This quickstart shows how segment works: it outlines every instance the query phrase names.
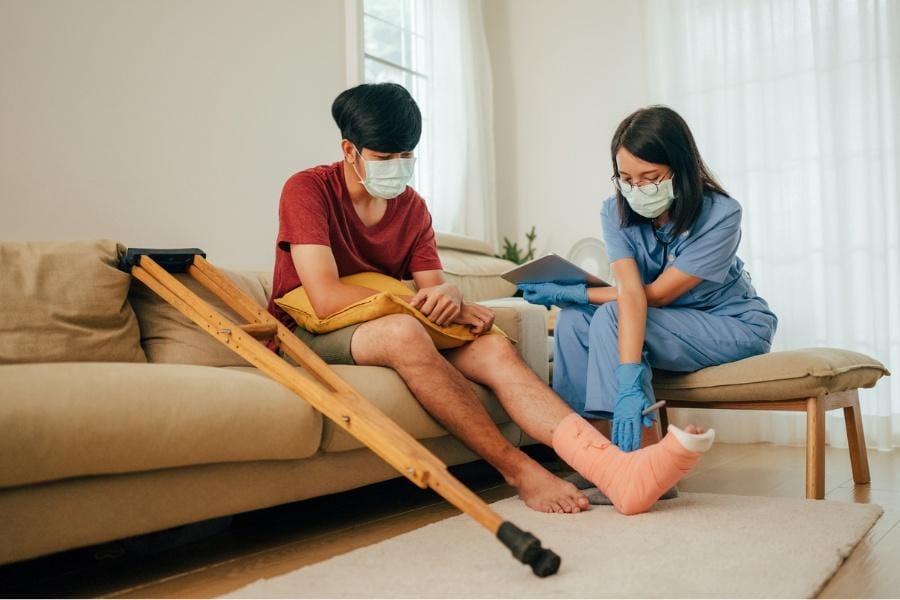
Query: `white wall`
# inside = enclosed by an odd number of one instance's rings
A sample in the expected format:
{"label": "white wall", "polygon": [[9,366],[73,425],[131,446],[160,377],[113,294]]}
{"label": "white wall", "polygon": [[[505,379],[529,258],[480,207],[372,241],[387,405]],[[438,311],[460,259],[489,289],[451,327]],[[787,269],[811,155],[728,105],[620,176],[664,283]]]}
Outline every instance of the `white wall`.
{"label": "white wall", "polygon": [[271,270],[281,185],[292,172],[339,158],[339,135],[330,117],[330,102],[345,86],[344,3],[334,0],[127,0],[0,0],[0,240],[114,238],[130,246],[171,247],[198,246],[206,250],[214,263],[237,268]]}
{"label": "white wall", "polygon": [[565,254],[575,241],[583,237],[600,235],[599,211],[602,200],[612,193],[609,148],[611,137],[618,123],[633,110],[648,104],[648,77],[641,35],[642,3],[605,0],[484,0],[484,10],[494,78],[495,122],[499,234],[524,243],[524,232],[536,224],[538,255],[551,251]]}

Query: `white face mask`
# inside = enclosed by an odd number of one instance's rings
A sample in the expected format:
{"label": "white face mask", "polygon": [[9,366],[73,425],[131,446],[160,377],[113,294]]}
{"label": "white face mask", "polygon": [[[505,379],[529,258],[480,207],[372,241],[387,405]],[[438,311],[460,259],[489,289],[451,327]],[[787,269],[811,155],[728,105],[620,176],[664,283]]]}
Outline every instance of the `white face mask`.
{"label": "white face mask", "polygon": [[[401,158],[386,160],[376,160],[368,161],[364,159],[358,149],[356,149],[358,157],[365,161],[366,173],[365,181],[361,177],[359,181],[371,196],[384,199],[393,199],[400,195],[405,189],[412,177],[416,158]],[[356,166],[352,165],[355,173],[359,176]]]}
{"label": "white face mask", "polygon": [[639,190],[637,186],[633,187],[629,192],[621,191],[629,205],[636,213],[646,218],[654,218],[666,211],[670,207],[674,200],[673,179],[670,178],[658,183],[658,188],[655,194],[649,195]]}

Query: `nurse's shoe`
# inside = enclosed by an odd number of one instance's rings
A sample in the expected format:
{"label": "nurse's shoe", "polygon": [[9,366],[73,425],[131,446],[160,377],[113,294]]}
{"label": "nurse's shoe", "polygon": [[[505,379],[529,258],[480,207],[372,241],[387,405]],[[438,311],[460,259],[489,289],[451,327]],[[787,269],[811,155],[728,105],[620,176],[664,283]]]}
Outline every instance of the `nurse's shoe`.
{"label": "nurse's shoe", "polygon": [[711,429],[702,434],[690,434],[670,424],[666,436],[658,443],[630,453],[623,452],[579,415],[572,413],[560,422],[553,434],[553,448],[566,462],[593,483],[607,496],[618,511],[627,515],[638,514],[647,510],[694,467],[703,453],[711,447],[716,432]]}
{"label": "nurse's shoe", "polygon": [[[576,472],[568,476],[563,478],[563,480],[573,484],[580,490],[586,490],[595,489],[597,491],[587,496],[591,505],[613,505],[612,501],[602,492],[598,489],[594,483],[589,481]],[[665,500],[677,498],[679,494],[677,486],[669,489],[658,500]]]}

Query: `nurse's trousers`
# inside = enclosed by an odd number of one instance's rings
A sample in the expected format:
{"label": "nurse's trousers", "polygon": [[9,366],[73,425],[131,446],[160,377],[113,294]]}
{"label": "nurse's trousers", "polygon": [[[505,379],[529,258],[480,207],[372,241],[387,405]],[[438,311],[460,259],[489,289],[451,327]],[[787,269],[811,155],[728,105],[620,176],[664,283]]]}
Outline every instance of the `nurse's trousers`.
{"label": "nurse's trousers", "polygon": [[[554,343],[553,389],[574,410],[586,418],[612,418],[617,392],[615,369],[620,364],[618,344],[618,302],[610,302],[599,306],[581,305],[564,308],[556,319]],[[651,368],[677,372],[690,372],[768,352],[771,344],[757,335],[752,328],[736,317],[715,315],[696,309],[673,307],[648,307],[642,362],[646,368],[642,388],[651,402],[655,401],[651,380]]]}

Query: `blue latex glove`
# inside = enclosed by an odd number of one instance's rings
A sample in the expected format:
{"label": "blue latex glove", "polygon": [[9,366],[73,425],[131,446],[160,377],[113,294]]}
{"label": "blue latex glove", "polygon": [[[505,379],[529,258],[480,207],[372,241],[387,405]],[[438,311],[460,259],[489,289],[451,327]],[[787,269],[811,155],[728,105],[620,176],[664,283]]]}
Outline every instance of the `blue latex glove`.
{"label": "blue latex glove", "polygon": [[645,370],[643,363],[625,363],[619,365],[616,369],[618,392],[614,408],[612,431],[612,442],[625,452],[630,452],[640,448],[641,426],[648,427],[653,425],[655,413],[644,416],[641,412],[652,404],[644,391],[641,384]]}
{"label": "blue latex glove", "polygon": [[536,283],[518,284],[518,289],[522,291],[524,299],[530,303],[547,306],[556,305],[561,307],[576,304],[585,305],[589,303],[586,284],[578,284],[564,285],[548,282],[546,283]]}

